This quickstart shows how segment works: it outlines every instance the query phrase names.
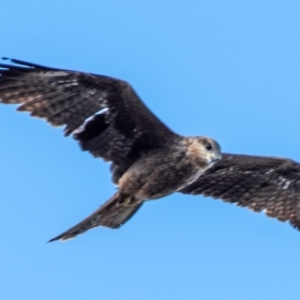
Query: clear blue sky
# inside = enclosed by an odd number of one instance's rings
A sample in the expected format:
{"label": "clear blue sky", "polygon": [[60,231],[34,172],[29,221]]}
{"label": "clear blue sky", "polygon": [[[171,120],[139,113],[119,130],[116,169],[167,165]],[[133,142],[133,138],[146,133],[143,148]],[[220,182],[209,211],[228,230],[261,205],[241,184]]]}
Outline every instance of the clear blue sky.
{"label": "clear blue sky", "polygon": [[[80,151],[78,145],[70,138],[64,138],[60,129],[54,129],[42,121],[14,111],[14,107],[0,106],[0,165],[1,199],[0,222],[1,241],[0,270],[0,298],[5,300],[18,299],[42,300],[63,299],[147,300],[218,299],[295,299],[299,297],[300,233],[288,225],[238,207],[207,198],[175,194],[161,200],[147,203],[130,222],[119,230],[97,228],[68,242],[47,244],[46,241],[83,219],[111,196],[115,188],[110,182],[109,165]],[[79,70],[113,76],[129,81],[151,109],[178,133],[189,135],[208,135],[218,140],[226,152],[290,157],[300,162],[300,1],[294,1],[76,1],[26,1],[17,0],[1,2],[0,35],[0,55],[17,58],[51,66]]]}

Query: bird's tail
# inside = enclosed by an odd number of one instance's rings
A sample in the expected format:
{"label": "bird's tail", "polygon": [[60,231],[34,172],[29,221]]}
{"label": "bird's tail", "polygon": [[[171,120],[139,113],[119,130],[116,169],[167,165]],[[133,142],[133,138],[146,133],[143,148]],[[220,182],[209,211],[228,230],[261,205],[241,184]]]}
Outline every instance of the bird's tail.
{"label": "bird's tail", "polygon": [[48,241],[50,242],[58,240],[65,240],[73,238],[79,234],[81,234],[88,230],[98,226],[104,226],[112,228],[118,228],[131,218],[134,214],[140,207],[142,204],[142,202],[137,203],[131,200],[131,196],[127,197],[121,196],[118,192],[93,213],[88,217],[79,223],[68,230]]}

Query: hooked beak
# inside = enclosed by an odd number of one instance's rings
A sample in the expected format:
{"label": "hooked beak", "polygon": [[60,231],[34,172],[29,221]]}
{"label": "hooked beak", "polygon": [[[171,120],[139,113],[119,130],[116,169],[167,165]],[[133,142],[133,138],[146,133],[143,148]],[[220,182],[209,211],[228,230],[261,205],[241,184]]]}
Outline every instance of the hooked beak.
{"label": "hooked beak", "polygon": [[213,153],[215,154],[210,154],[208,157],[208,163],[210,164],[214,164],[219,161],[222,157],[221,153]]}

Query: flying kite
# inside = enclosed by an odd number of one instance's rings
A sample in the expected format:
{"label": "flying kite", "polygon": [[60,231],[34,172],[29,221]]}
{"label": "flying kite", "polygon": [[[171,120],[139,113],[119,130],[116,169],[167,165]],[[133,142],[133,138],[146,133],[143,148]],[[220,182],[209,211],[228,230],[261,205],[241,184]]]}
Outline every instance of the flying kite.
{"label": "flying kite", "polygon": [[10,59],[11,64],[0,63],[0,102],[6,104],[19,104],[18,111],[29,111],[33,117],[43,118],[53,126],[65,126],[64,131],[66,136],[71,134],[84,151],[88,151],[95,157],[100,157],[111,163],[112,180],[118,187],[117,192],[91,215],[73,227],[49,241],[70,239],[90,229],[101,225],[112,228],[118,228],[131,218],[145,201],[161,198],[175,192],[208,196],[246,207],[258,212],[264,210],[267,215],[282,221],[289,221],[295,228],[300,229],[300,165],[290,159],[270,157],[252,156],[222,153],[219,144],[211,138],[199,136],[195,137],[185,137],[175,133],[159,120],[145,105],[127,82],[106,76],[47,67],[18,60]]}

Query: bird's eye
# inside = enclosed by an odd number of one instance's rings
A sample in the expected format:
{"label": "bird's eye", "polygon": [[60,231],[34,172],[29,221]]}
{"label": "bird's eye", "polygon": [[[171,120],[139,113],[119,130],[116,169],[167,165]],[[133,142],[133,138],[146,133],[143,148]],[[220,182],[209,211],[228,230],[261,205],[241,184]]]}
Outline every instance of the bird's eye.
{"label": "bird's eye", "polygon": [[212,149],[212,145],[209,143],[207,143],[206,146],[206,150],[211,151]]}

